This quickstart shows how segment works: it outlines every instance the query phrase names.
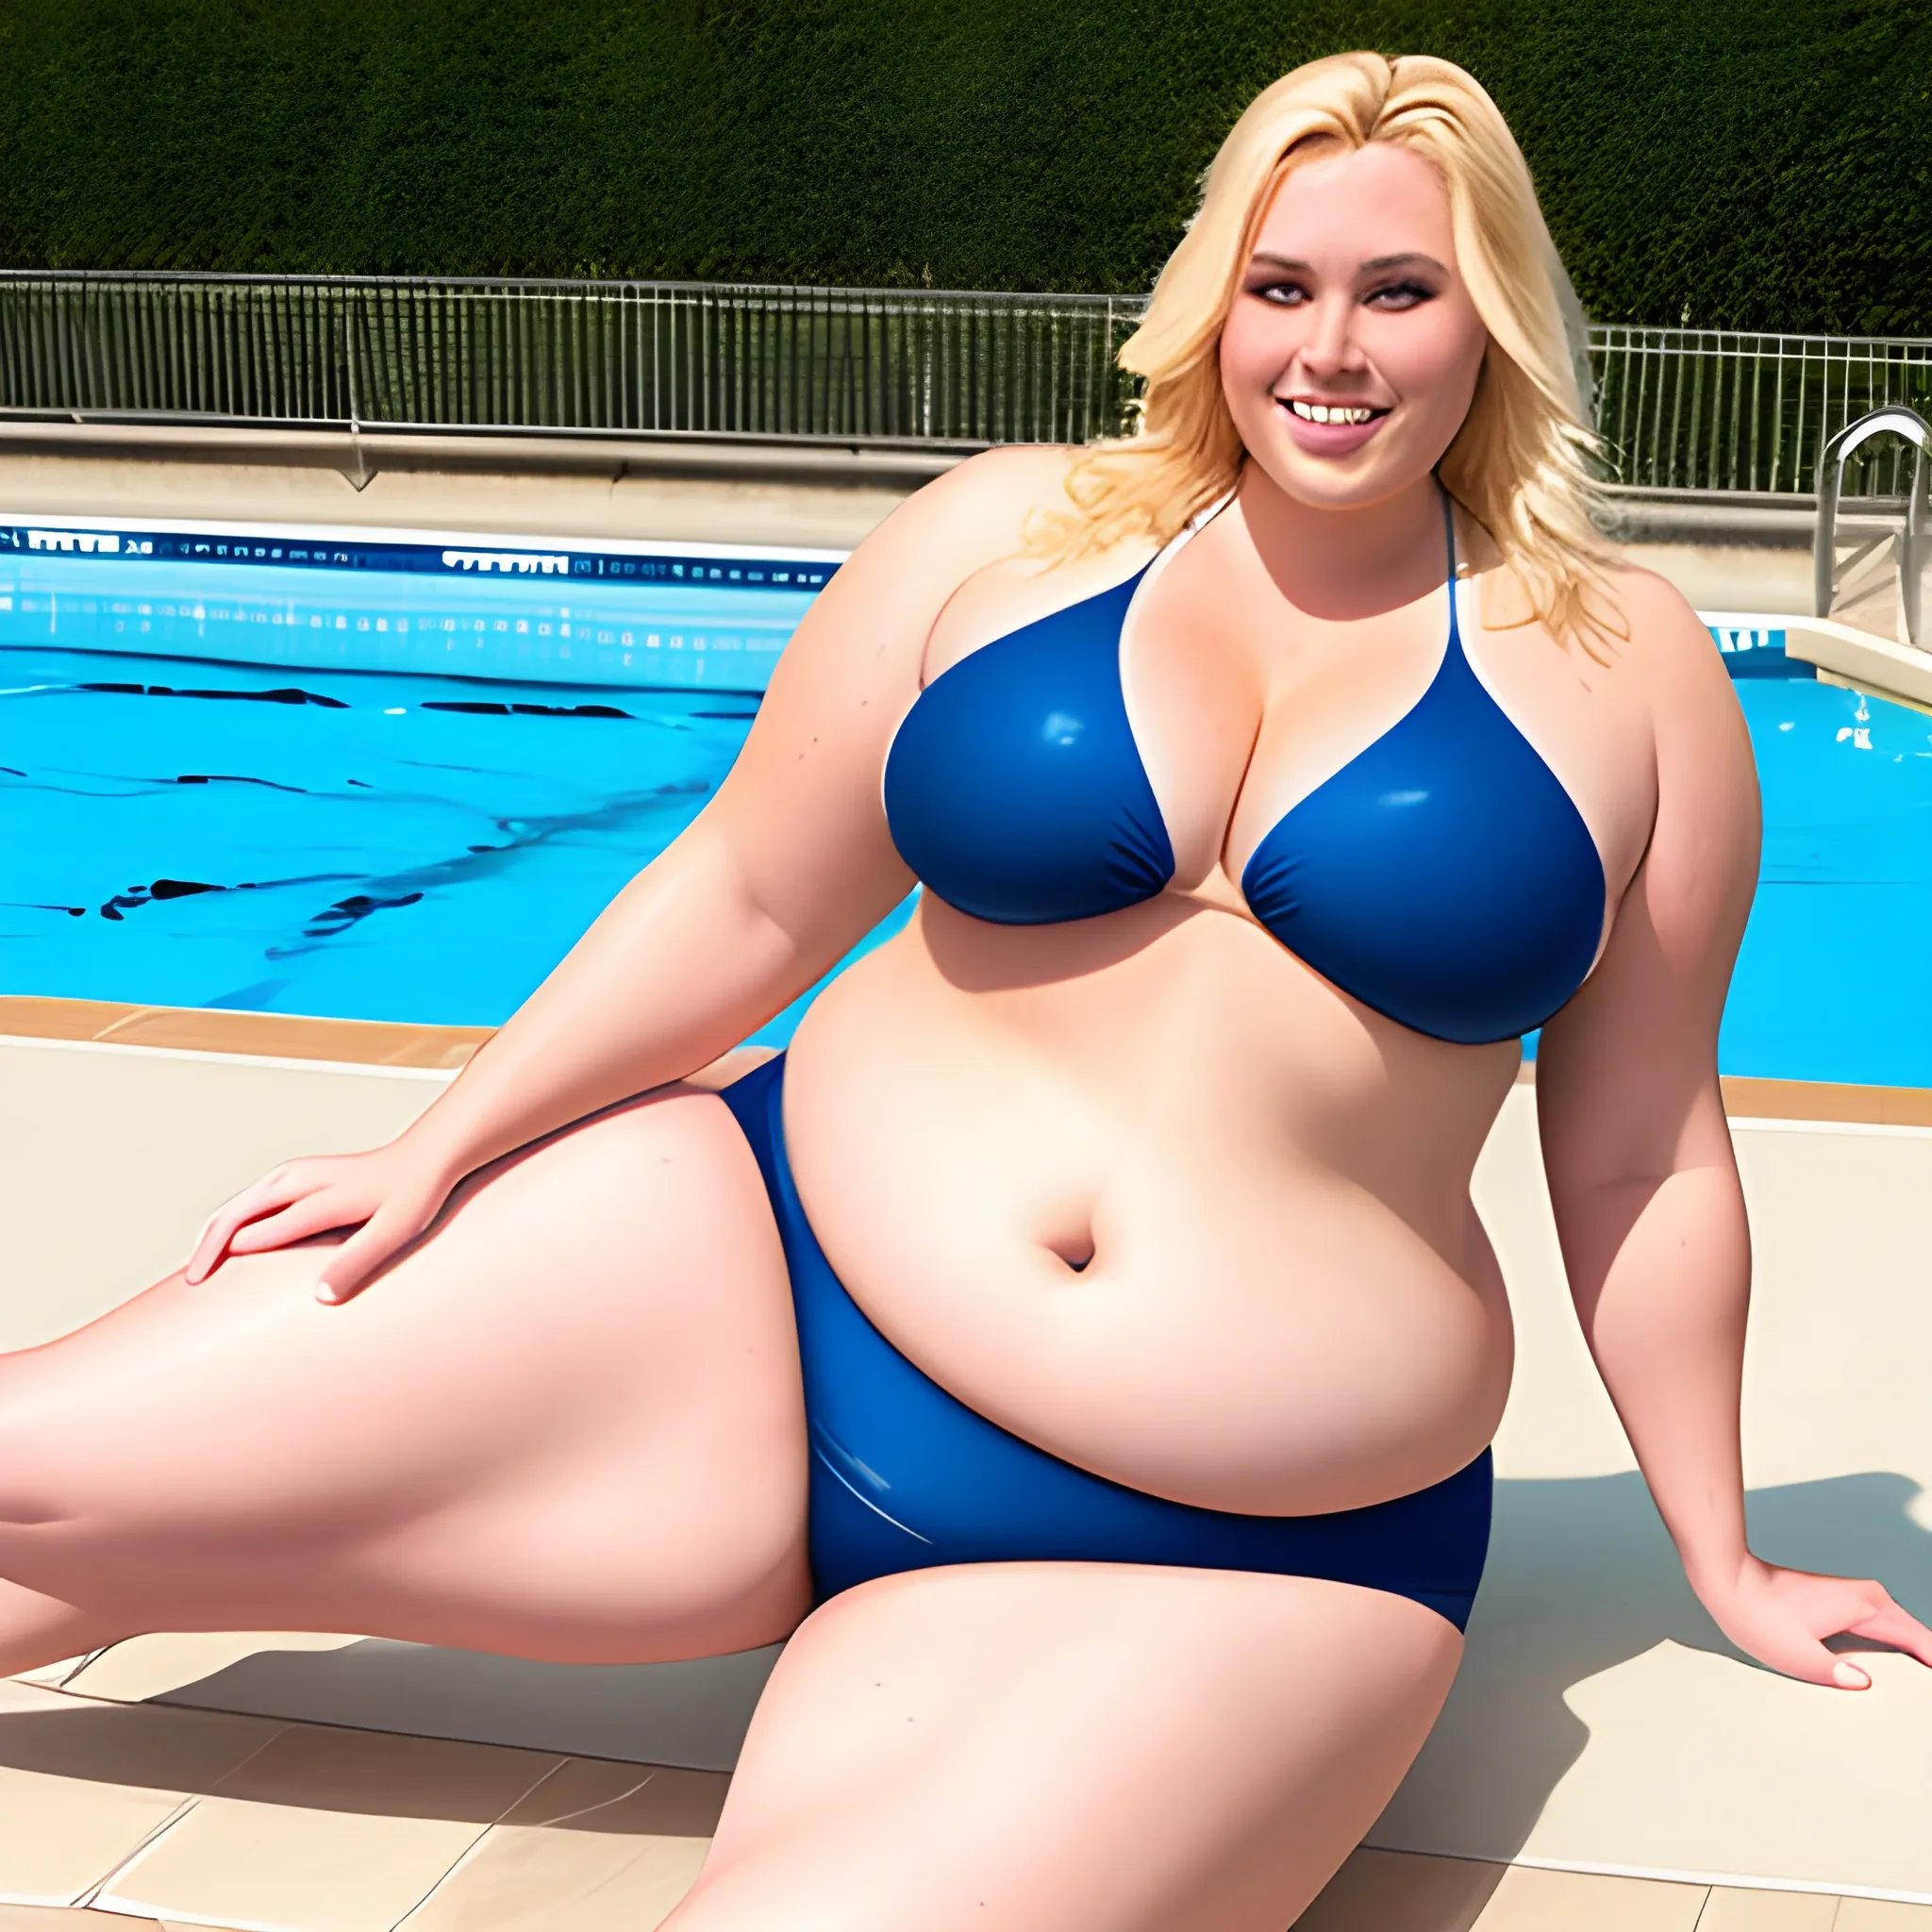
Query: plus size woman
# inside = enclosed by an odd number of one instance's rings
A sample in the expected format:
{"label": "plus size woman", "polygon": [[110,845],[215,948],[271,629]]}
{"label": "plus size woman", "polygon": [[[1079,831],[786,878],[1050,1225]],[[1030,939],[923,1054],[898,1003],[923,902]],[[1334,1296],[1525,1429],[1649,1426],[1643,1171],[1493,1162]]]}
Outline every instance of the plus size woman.
{"label": "plus size woman", "polygon": [[[1511,1376],[1508,1307],[1468,1184],[1533,1027],[1544,1156],[1574,1291],[1591,1346],[1699,1596],[1745,1652],[1820,1685],[1864,1681],[1821,1640],[1847,1629],[1932,1657],[1932,1640],[1874,1585],[1772,1569],[1745,1548],[1737,1422],[1749,1242],[1714,1067],[1717,1025],[1757,871],[1751,750],[1717,653],[1675,591],[1604,551],[1588,519],[1583,429],[1551,248],[1522,158],[1489,97],[1448,63],[1353,54],[1298,69],[1241,116],[1124,361],[1148,379],[1141,433],[1101,448],[991,451],[918,492],[841,567],[796,633],[730,779],[417,1124],[387,1148],[282,1168],[218,1214],[187,1268],[73,1337],[0,1362],[0,1670],[17,1671],[149,1629],[311,1627],[587,1661],[675,1658],[790,1640],[753,1725],[708,1863],[671,1923],[681,1931],[1281,1932],[1374,1821],[1427,1733],[1454,1675],[1487,1541],[1491,1438]],[[822,993],[787,1054],[717,1093],[691,1080],[823,974],[917,884],[912,922]]]}

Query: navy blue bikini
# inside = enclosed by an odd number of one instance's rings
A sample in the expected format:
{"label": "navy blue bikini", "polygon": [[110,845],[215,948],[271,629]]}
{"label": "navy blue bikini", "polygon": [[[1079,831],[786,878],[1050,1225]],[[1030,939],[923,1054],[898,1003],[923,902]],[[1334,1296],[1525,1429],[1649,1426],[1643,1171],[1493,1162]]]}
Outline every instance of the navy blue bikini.
{"label": "navy blue bikini", "polygon": [[[1193,1507],[1121,1486],[1027,1443],[969,1409],[897,1352],[850,1299],[821,1251],[793,1188],[782,1135],[782,1058],[724,1091],[763,1172],[792,1277],[811,1442],[809,1540],[815,1584],[822,1598],[873,1576],[953,1562],[1057,1558],[1246,1570],[1327,1578],[1405,1594],[1464,1625],[1486,1555],[1491,1478],[1489,1452],[1442,1483],[1375,1506],[1316,1516],[1263,1517]],[[1458,635],[1452,529],[1448,637],[1441,666],[1417,704],[1390,730],[1282,816],[1244,866],[1241,890],[1257,922],[1298,958],[1357,1002],[1418,1032],[1459,1044],[1510,1040],[1541,1024],[1575,992],[1593,963],[1604,922],[1605,879],[1594,841],[1564,788],[1474,675]],[[1120,665],[1123,627],[1146,571],[982,647],[932,681],[903,722],[886,762],[883,797],[893,842],[925,888],[960,911],[998,924],[1055,924],[1121,910],[1161,893],[1175,872],[1172,845],[1127,715]]]}

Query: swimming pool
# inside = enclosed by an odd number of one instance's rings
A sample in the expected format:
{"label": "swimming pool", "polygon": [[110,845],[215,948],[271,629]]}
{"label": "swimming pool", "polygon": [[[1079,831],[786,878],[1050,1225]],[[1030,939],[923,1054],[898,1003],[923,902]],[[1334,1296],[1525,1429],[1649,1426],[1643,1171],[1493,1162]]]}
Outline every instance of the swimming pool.
{"label": "swimming pool", "polygon": [[841,553],[717,545],[695,549],[608,540],[592,542],[414,530],[255,528],[158,522],[129,527],[96,519],[37,522],[0,515],[0,640],[258,665],[414,673],[544,683],[759,691],[803,612],[840,562]]}
{"label": "swimming pool", "polygon": [[[323,562],[252,555],[289,535],[0,524],[0,991],[486,1025],[507,1016],[630,875],[690,822],[737,756],[776,653],[836,560],[822,555],[610,545],[600,551],[517,541],[310,533]],[[1781,635],[1737,622],[1715,626],[1752,730],[1766,798],[1766,843],[1759,891],[1724,1022],[1720,1061],[1730,1074],[1932,1086],[1932,1017],[1924,1010],[1932,937],[1932,718],[1801,676],[1783,658]],[[104,538],[230,544],[225,558],[90,547]],[[788,1039],[796,1009],[758,1037]]]}

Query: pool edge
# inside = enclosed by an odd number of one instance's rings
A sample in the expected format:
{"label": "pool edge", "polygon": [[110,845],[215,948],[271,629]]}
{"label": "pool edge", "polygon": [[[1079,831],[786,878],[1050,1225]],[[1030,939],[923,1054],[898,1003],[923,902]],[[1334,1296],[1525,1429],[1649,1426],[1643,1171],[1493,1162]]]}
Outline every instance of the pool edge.
{"label": "pool edge", "polygon": [[[451,1073],[466,1063],[496,1029],[135,1004],[26,994],[0,994],[0,1037]],[[1721,1086],[1730,1117],[1932,1128],[1932,1089],[1872,1086],[1724,1075]],[[693,1084],[714,1087],[768,1056],[763,1049],[739,1048],[693,1076]],[[1534,1084],[1534,1062],[1524,1062],[1517,1076],[1520,1084]]]}
{"label": "pool edge", "polygon": [[[0,1039],[229,1056],[300,1062],[449,1073],[460,1069],[496,1030],[492,1027],[439,1025],[210,1008],[179,1008],[28,994],[0,994]],[[770,1049],[741,1046],[691,1076],[691,1084],[716,1088],[770,1058]]]}

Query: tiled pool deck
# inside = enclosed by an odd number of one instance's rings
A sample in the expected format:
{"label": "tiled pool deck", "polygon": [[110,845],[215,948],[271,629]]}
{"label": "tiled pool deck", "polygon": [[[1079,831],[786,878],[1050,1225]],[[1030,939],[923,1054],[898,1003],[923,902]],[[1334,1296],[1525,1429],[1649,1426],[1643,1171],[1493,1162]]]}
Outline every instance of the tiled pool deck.
{"label": "tiled pool deck", "polygon": [[0,1899],[36,1902],[0,1909],[0,1927],[102,1926],[105,1915],[181,1924],[290,1928],[290,1932],[451,1932],[457,1927],[646,1928],[659,1924],[696,1875],[726,1787],[724,1775],[138,1704],[122,1705],[18,1681],[0,1686]]}
{"label": "tiled pool deck", "polygon": [[[667,1916],[697,1874],[728,1782],[725,1775],[107,1700],[32,1683],[0,1682],[0,1932],[100,1932],[149,1924],[333,1932],[648,1932]],[[1702,1886],[1365,1850],[1356,1855],[1299,1923],[1298,1932],[1932,1932],[1932,1907],[1821,1894]]]}
{"label": "tiled pool deck", "polygon": [[[728,1780],[723,1774],[193,1707],[166,1645],[311,1648],[341,1640],[285,1636],[249,1639],[136,1639],[101,1656],[0,1682],[0,1932],[100,1932],[116,1924],[208,1925],[256,1932],[644,1932],[662,1922],[697,1874]],[[1932,1932],[1932,1907],[1872,1898],[1669,1881],[1368,1849],[1357,1854],[1300,1923],[1300,1932]],[[487,1032],[4,997],[0,1036],[274,1060],[443,1072],[461,1065]],[[1728,1082],[1734,1116],[1932,1126],[1932,1096],[1919,1091]]]}

